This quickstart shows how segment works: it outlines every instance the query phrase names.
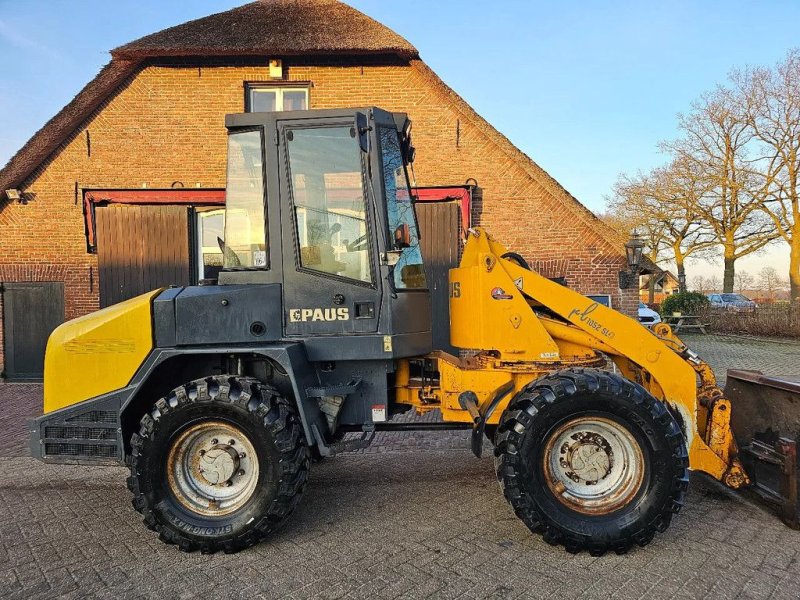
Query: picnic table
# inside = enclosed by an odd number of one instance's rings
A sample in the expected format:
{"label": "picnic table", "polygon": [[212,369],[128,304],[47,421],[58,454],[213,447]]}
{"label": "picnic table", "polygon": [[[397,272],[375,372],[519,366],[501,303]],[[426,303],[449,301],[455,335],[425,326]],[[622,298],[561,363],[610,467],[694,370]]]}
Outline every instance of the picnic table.
{"label": "picnic table", "polygon": [[699,315],[673,315],[669,316],[665,316],[663,320],[672,327],[674,333],[678,334],[681,330],[694,331],[698,331],[705,335],[706,332],[707,323],[703,323]]}

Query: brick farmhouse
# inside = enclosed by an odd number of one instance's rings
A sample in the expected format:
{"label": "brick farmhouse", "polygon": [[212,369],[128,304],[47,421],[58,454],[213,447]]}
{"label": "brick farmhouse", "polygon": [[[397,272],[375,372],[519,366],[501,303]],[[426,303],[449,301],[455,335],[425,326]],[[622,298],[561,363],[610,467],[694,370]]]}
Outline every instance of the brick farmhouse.
{"label": "brick farmhouse", "polygon": [[161,31],[112,50],[111,60],[89,84],[19,150],[0,172],[0,280],[3,284],[0,337],[0,367],[9,378],[35,378],[41,371],[41,355],[48,332],[58,323],[155,286],[193,283],[214,266],[204,263],[203,252],[213,253],[203,239],[216,231],[214,206],[224,201],[226,141],[224,114],[249,111],[376,105],[389,110],[407,112],[414,123],[416,185],[466,190],[470,223],[483,226],[547,277],[564,277],[568,285],[588,294],[608,294],[614,307],[630,313],[636,308],[637,289],[619,290],[619,271],[625,268],[624,242],[524,153],[490,125],[428,67],[408,41],[371,18],[336,0],[262,0]]}

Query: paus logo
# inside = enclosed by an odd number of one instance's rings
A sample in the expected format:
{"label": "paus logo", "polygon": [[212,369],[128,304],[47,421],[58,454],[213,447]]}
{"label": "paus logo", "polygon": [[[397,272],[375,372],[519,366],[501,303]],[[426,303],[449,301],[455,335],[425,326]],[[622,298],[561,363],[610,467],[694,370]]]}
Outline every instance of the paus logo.
{"label": "paus logo", "polygon": [[289,320],[294,323],[299,322],[345,321],[350,319],[349,310],[346,306],[341,308],[318,308],[314,309],[308,308],[295,308],[289,310]]}

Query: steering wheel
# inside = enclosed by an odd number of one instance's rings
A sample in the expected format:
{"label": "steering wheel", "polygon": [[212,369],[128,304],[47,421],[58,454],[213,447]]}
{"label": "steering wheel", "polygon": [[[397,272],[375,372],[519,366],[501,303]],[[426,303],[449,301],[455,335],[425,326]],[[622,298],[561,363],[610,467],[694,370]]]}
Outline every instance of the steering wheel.
{"label": "steering wheel", "polygon": [[346,245],[348,252],[358,251],[364,249],[366,245],[367,236],[368,235],[364,234],[352,242]]}

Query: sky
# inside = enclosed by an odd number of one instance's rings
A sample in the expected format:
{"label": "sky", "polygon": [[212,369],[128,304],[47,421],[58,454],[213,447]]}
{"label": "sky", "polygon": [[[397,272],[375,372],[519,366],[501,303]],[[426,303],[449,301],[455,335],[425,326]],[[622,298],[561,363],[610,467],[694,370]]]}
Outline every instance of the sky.
{"label": "sky", "polygon": [[[571,2],[524,0],[467,1],[463,0],[348,0],[351,5],[397,31],[416,46],[422,58],[475,109],[593,211],[599,212],[619,173],[651,168],[666,160],[657,150],[658,141],[676,136],[676,116],[704,91],[723,81],[732,67],[773,64],[799,43],[796,25],[800,20],[800,3],[795,0],[706,0]],[[244,0],[0,0],[0,164],[4,164],[45,122],[66,104],[109,61],[109,49],[163,28],[237,6]],[[739,267],[754,273],[765,263],[787,272],[788,248],[781,244],[761,256],[740,261]],[[718,273],[720,267],[702,262],[688,275]]]}

